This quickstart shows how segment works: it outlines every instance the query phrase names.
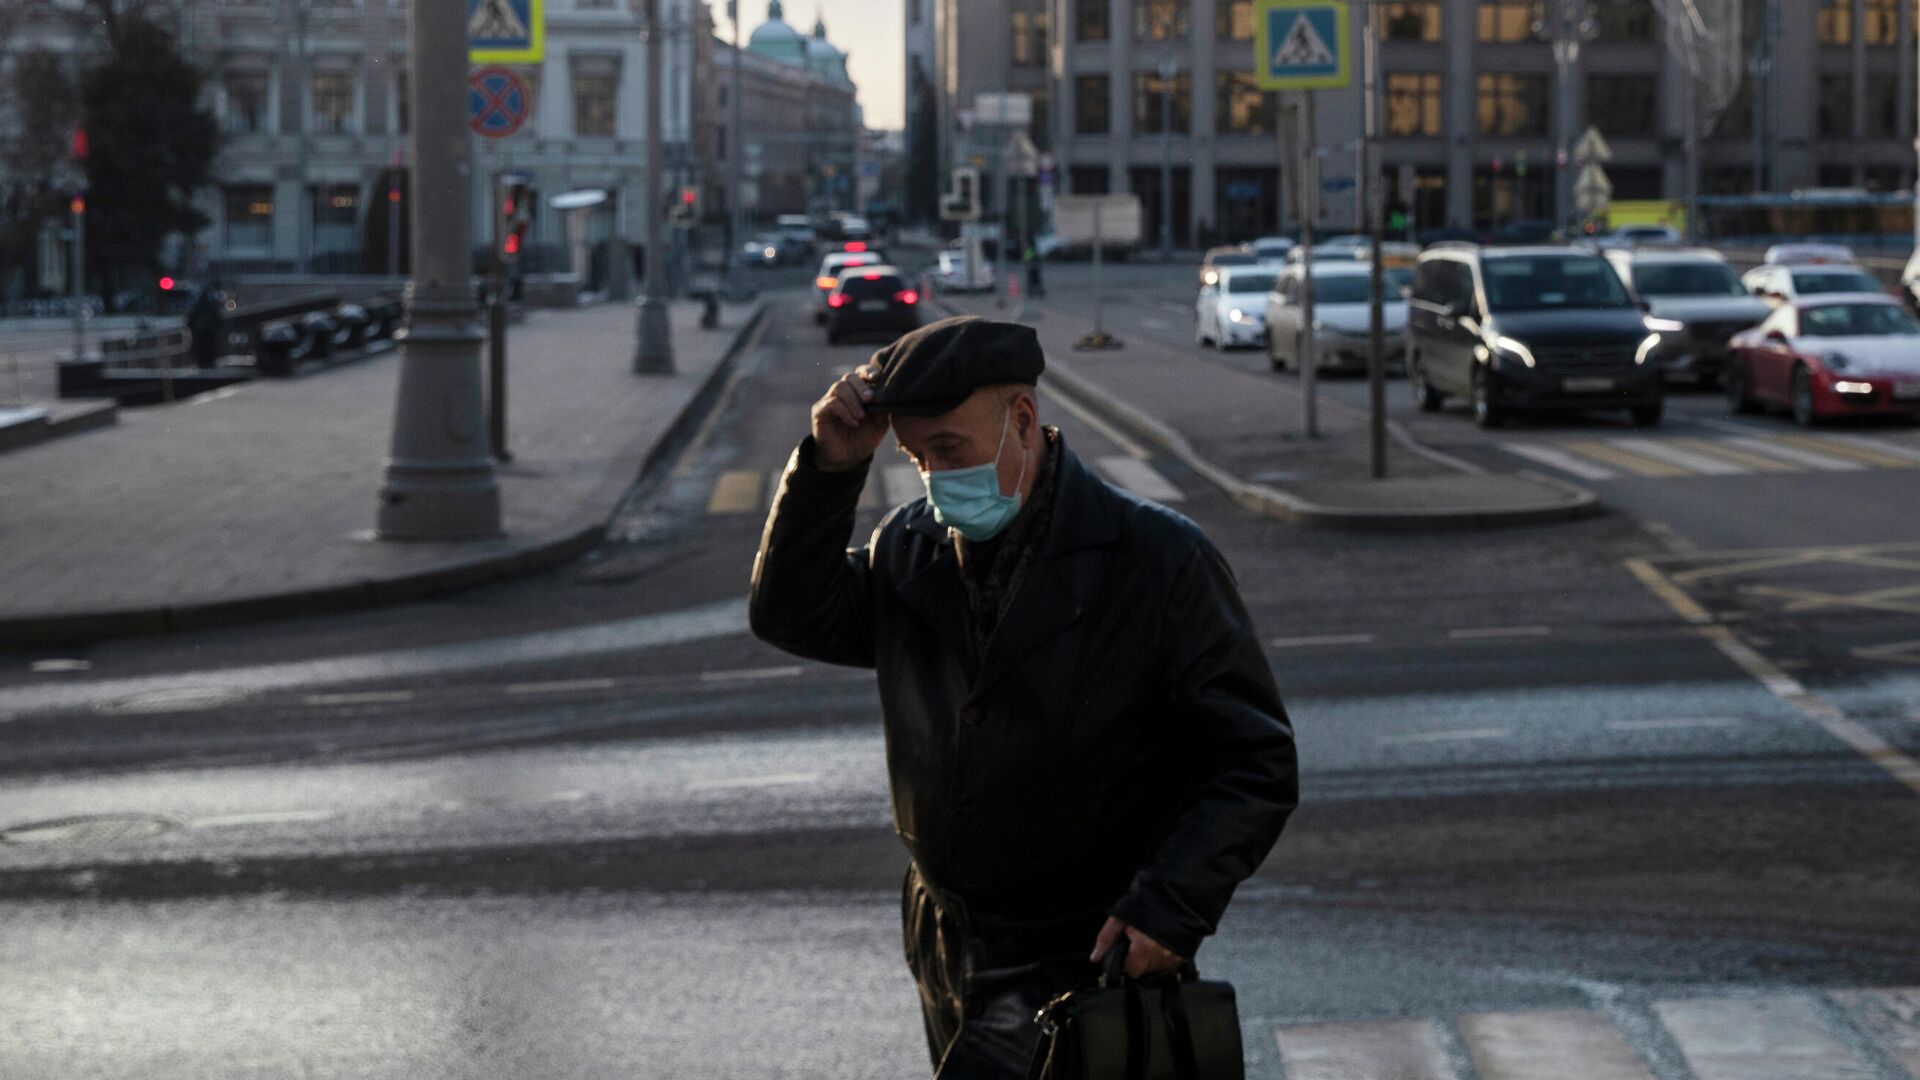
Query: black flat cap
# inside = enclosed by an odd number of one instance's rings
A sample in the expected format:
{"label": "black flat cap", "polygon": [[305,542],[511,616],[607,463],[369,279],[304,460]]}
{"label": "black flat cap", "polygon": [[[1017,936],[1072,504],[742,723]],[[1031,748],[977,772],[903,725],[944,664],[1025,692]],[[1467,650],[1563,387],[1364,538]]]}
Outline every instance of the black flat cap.
{"label": "black flat cap", "polygon": [[1031,326],[959,315],[921,326],[874,353],[870,362],[880,373],[872,380],[873,394],[867,408],[913,416],[939,416],[951,411],[981,387],[1012,383],[1036,384],[1044,367],[1044,355]]}

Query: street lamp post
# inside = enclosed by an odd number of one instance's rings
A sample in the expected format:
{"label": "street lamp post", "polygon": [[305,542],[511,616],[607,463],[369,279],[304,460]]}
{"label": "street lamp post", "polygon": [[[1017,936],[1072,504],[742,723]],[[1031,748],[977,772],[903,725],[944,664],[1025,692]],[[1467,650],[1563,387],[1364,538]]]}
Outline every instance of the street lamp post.
{"label": "street lamp post", "polygon": [[662,149],[662,26],[659,9],[664,0],[648,0],[645,34],[646,162],[643,176],[642,201],[645,280],[643,298],[639,306],[634,371],[640,374],[673,374],[674,362],[667,299],[668,268],[662,229],[661,185],[663,168]]}
{"label": "street lamp post", "polygon": [[730,277],[729,294],[739,296],[739,253],[743,242],[744,222],[742,188],[743,151],[742,118],[742,63],[741,20],[739,12],[739,0],[728,0],[728,11],[733,23],[733,52],[731,60],[731,107],[729,159],[729,247],[727,262]]}
{"label": "street lamp post", "polygon": [[1575,231],[1573,199],[1572,146],[1578,135],[1573,110],[1573,75],[1582,45],[1597,37],[1598,28],[1583,0],[1560,0],[1554,12],[1546,16],[1544,30],[1551,43],[1557,81],[1555,178],[1556,188],[1556,216],[1565,236],[1571,238]]}
{"label": "street lamp post", "polygon": [[1162,157],[1160,203],[1160,246],[1162,260],[1171,259],[1172,237],[1172,154],[1171,101],[1173,90],[1173,81],[1179,70],[1178,61],[1169,45],[1164,48],[1157,68],[1161,83],[1161,111]]}
{"label": "street lamp post", "polygon": [[500,498],[488,449],[480,367],[481,333],[474,290],[471,245],[471,137],[467,127],[467,57],[466,5],[459,0],[415,0],[410,11],[412,132],[415,184],[412,279],[407,286],[407,320],[400,333],[400,372],[391,447],[380,497],[377,533],[381,539],[448,541],[474,540],[500,535]]}

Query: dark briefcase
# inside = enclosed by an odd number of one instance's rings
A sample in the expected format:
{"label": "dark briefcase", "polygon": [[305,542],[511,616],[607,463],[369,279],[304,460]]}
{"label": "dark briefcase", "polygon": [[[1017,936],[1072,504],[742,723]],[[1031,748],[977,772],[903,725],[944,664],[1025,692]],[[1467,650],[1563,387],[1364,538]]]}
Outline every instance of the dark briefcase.
{"label": "dark briefcase", "polygon": [[1035,1017],[1043,1031],[1028,1070],[1028,1080],[1244,1080],[1244,1062],[1234,989],[1228,982],[1201,980],[1191,962],[1174,972],[1134,980],[1123,975],[1127,941],[1124,937],[1106,954],[1104,973],[1096,985],[1076,989],[1053,999]]}

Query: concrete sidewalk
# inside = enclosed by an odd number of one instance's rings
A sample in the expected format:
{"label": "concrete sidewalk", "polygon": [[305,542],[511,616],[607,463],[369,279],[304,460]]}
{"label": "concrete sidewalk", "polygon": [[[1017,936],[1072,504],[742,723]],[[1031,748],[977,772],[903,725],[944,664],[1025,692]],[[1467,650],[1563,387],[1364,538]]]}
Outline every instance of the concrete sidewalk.
{"label": "concrete sidewalk", "polygon": [[[1597,512],[1598,500],[1590,491],[1531,473],[1493,474],[1424,446],[1397,425],[1390,425],[1388,479],[1371,477],[1367,414],[1322,395],[1318,402],[1318,438],[1308,439],[1303,433],[1303,399],[1293,380],[1252,371],[1145,340],[1130,340],[1118,350],[1075,352],[1072,346],[1091,326],[1073,306],[1072,286],[1025,308],[1022,319],[1034,326],[1048,355],[1045,384],[1186,464],[1248,509],[1297,524],[1385,530],[1512,525],[1565,520]],[[947,310],[1007,318],[988,298],[942,296],[936,301]]]}
{"label": "concrete sidewalk", "polygon": [[498,469],[506,535],[498,539],[458,544],[380,542],[370,538],[393,419],[399,353],[292,381],[262,381],[171,407],[123,411],[116,427],[0,455],[0,647],[66,643],[361,606],[424,595],[563,561],[592,547],[628,489],[711,400],[763,312],[763,305],[727,307],[718,330],[698,327],[699,305],[684,301],[672,310],[677,374],[642,378],[631,372],[636,310],[629,303],[535,313],[511,331],[508,442],[515,461]]}

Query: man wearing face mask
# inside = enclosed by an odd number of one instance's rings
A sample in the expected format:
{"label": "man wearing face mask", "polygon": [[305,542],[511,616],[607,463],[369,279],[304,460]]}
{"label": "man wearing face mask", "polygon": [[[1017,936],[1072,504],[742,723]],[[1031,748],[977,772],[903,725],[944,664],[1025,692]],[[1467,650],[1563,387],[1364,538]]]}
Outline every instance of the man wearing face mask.
{"label": "man wearing face mask", "polygon": [[[762,639],[803,657],[876,669],[896,829],[912,857],[902,894],[906,960],[918,983],[929,1049],[939,1080],[1022,1078],[1039,1031],[1033,1014],[1054,995],[1096,978],[1099,957],[1124,936],[1130,975],[1171,970],[1192,959],[1241,882],[1269,853],[1298,797],[1293,734],[1253,627],[1224,559],[1192,521],[1108,485],[1073,454],[1057,428],[1040,425],[1035,390],[1045,362],[1031,327],[964,316],[929,324],[904,336],[834,383],[812,409],[811,432],[791,456],[763,536],[752,579],[751,626]],[[929,496],[892,510],[861,549],[848,548],[871,459],[890,431],[920,472]]]}

